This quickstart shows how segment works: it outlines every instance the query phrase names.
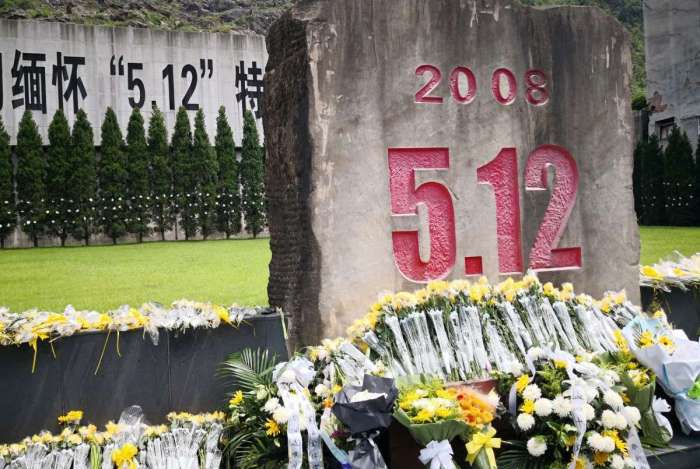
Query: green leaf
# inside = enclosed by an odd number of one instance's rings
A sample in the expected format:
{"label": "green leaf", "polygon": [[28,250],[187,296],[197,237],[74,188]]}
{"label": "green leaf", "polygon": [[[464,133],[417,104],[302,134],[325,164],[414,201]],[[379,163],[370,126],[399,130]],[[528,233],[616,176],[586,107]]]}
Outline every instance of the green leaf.
{"label": "green leaf", "polygon": [[272,385],[272,371],[277,362],[277,355],[272,355],[266,350],[258,349],[254,350],[247,348],[240,352],[235,353],[229,356],[222,364],[219,369],[217,374],[224,378],[229,378],[233,381],[234,389],[240,389],[244,391],[252,391],[258,386],[268,386]]}

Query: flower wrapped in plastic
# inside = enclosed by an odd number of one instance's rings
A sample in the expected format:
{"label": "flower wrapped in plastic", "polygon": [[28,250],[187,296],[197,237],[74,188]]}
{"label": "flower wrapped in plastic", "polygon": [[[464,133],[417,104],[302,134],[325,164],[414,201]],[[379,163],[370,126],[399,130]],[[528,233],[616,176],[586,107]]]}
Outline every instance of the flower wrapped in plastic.
{"label": "flower wrapped in plastic", "polygon": [[632,321],[622,330],[632,352],[640,363],[654,371],[661,386],[666,393],[675,400],[675,411],[684,432],[700,431],[700,399],[695,399],[689,393],[695,384],[697,378],[700,374],[700,343],[689,340],[682,330],[675,330],[671,328],[662,312],[658,312],[653,316],[640,315]]}
{"label": "flower wrapped in plastic", "polygon": [[347,385],[336,395],[332,410],[333,414],[347,427],[356,443],[356,447],[349,452],[349,462],[353,468],[361,469],[380,468],[387,468],[382,456],[373,440],[391,424],[393,408],[398,392],[393,379],[364,375],[362,385]]}
{"label": "flower wrapped in plastic", "polygon": [[421,450],[419,458],[422,463],[432,469],[451,469],[455,467],[451,442],[457,436],[468,442],[466,446],[469,464],[484,469],[496,467],[494,449],[500,447],[500,439],[495,438],[495,430],[489,425],[494,418],[495,408],[489,399],[467,388],[446,388],[443,381],[437,379],[423,380],[415,383],[408,383],[401,386],[398,402],[394,415],[397,421],[406,427],[417,443],[425,448]]}

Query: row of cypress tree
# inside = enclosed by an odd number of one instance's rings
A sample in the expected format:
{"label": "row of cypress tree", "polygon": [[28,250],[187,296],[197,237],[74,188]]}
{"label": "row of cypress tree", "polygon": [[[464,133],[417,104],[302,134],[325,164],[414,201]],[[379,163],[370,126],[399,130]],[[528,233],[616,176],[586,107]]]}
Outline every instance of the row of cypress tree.
{"label": "row of cypress tree", "polygon": [[652,135],[646,140],[638,142],[634,154],[634,170],[633,181],[635,208],[639,223],[643,225],[653,225],[700,226],[700,139],[699,139],[694,158],[691,144],[685,132],[676,126],[671,132],[664,148],[656,135]]}
{"label": "row of cypress tree", "polygon": [[48,146],[44,149],[42,139],[30,111],[25,112],[19,124],[14,163],[9,137],[0,119],[0,245],[4,247],[6,237],[13,233],[18,224],[37,247],[40,238],[47,235],[59,238],[62,246],[70,236],[89,245],[91,235],[102,232],[116,242],[127,233],[135,234],[140,243],[153,229],[164,239],[166,231],[181,228],[187,240],[200,233],[204,239],[218,230],[228,237],[241,231],[244,217],[246,231],[255,237],[265,228],[265,220],[263,153],[253,115],[248,111],[244,116],[241,160],[236,158],[233,134],[223,106],[219,109],[214,146],[210,143],[201,109],[197,112],[192,130],[186,110],[182,107],[178,110],[172,138],[169,142],[163,113],[154,107],[147,130],[139,109],[132,110],[124,140],[115,112],[108,107],[101,129],[101,144],[98,157],[93,141],[93,130],[85,112],[80,110],[71,129],[63,112],[59,109],[53,117],[48,130]]}

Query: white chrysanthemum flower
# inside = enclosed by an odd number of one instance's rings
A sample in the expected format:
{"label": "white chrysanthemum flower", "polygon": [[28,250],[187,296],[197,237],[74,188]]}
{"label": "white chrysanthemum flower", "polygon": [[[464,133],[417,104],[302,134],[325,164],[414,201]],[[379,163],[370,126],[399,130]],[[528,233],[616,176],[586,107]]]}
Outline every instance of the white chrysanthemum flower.
{"label": "white chrysanthemum flower", "polygon": [[603,373],[603,378],[607,385],[609,386],[613,386],[620,381],[619,375],[614,371],[612,370],[606,370],[604,374]]}
{"label": "white chrysanthemum flower", "polygon": [[623,400],[619,393],[612,390],[606,390],[603,396],[604,402],[614,410],[620,410],[624,405]]}
{"label": "white chrysanthemum flower", "polygon": [[533,416],[529,414],[525,413],[518,414],[517,421],[518,427],[523,431],[527,432],[534,426],[535,420]]}
{"label": "white chrysanthemum flower", "polygon": [[625,461],[624,460],[620,455],[615,454],[611,456],[610,463],[610,467],[613,469],[624,469],[625,465]]}
{"label": "white chrysanthemum flower", "polygon": [[534,410],[536,414],[541,417],[546,417],[550,415],[552,411],[552,401],[548,399],[544,398],[539,398],[534,403]]}
{"label": "white chrysanthemum flower", "polygon": [[539,387],[535,384],[530,384],[525,387],[522,394],[523,398],[527,400],[535,401],[541,397],[541,391]]}
{"label": "white chrysanthemum flower", "polygon": [[616,428],[617,422],[617,414],[609,409],[607,409],[602,412],[601,419],[602,424],[605,428],[610,429]]}
{"label": "white chrysanthemum flower", "polygon": [[556,415],[562,418],[566,417],[570,414],[572,409],[572,405],[571,401],[563,396],[564,395],[558,394],[552,402],[552,409]]}
{"label": "white chrysanthemum flower", "polygon": [[533,362],[540,358],[544,356],[544,352],[541,348],[537,347],[531,347],[527,352],[527,358],[532,362]]}
{"label": "white chrysanthemum flower", "polygon": [[615,451],[615,443],[613,439],[607,436],[603,436],[596,432],[592,432],[588,437],[587,441],[589,446],[598,452],[604,452],[609,453]]}
{"label": "white chrysanthemum flower", "polygon": [[268,400],[263,407],[263,410],[268,413],[271,414],[280,407],[279,399],[275,397],[269,399]]}
{"label": "white chrysanthemum flower", "polygon": [[625,406],[622,411],[622,414],[626,420],[627,424],[631,427],[636,426],[639,422],[641,418],[640,412],[636,407],[632,406]]}
{"label": "white chrysanthemum flower", "polygon": [[585,419],[588,421],[595,419],[595,411],[594,407],[587,403],[584,403],[582,407],[582,413]]}
{"label": "white chrysanthemum flower", "polygon": [[523,365],[519,361],[513,360],[506,363],[503,371],[506,373],[511,374],[515,377],[520,377],[523,372]]}
{"label": "white chrysanthemum flower", "polygon": [[272,416],[273,420],[279,424],[286,424],[289,418],[290,414],[289,410],[285,406],[280,406],[273,412]]}
{"label": "white chrysanthemum flower", "polygon": [[545,438],[541,436],[536,436],[531,438],[527,442],[527,447],[529,454],[535,457],[539,457],[543,455],[547,450],[547,446]]}
{"label": "white chrysanthemum flower", "polygon": [[498,394],[492,389],[486,397],[487,402],[493,407],[498,407],[498,406],[500,402],[500,398]]}
{"label": "white chrysanthemum flower", "polygon": [[330,388],[324,384],[323,383],[319,383],[314,389],[315,394],[318,396],[326,398],[330,393]]}

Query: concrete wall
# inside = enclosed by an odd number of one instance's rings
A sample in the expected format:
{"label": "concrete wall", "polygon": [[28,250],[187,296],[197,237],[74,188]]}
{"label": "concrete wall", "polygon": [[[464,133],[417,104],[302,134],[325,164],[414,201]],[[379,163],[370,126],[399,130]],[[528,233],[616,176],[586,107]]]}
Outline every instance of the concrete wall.
{"label": "concrete wall", "polygon": [[[575,7],[531,8],[507,0],[392,0],[320,0],[301,2],[271,28],[268,38],[269,61],[266,76],[265,118],[268,204],[272,257],[268,290],[270,301],[292,315],[291,332],[294,343],[316,343],[321,337],[341,334],[354,319],[364,314],[382,291],[414,289],[431,278],[462,278],[479,270],[496,282],[517,269],[499,264],[520,249],[523,255],[522,271],[543,253],[532,246],[541,227],[558,248],[581,247],[581,263],[571,258],[541,273],[542,280],[573,281],[578,290],[600,296],[605,290],[626,288],[633,301],[638,299],[639,242],[632,193],[632,119],[629,95],[631,68],[629,39],[621,24],[597,8]],[[569,217],[559,231],[544,214],[553,197],[551,172],[541,190],[527,190],[524,174],[531,152],[551,143],[569,151],[578,168],[577,188],[572,172],[556,169],[559,187],[575,193],[575,203],[568,207],[553,201],[549,215]],[[476,80],[476,94],[460,102],[451,96],[449,74],[458,66],[470,68]],[[432,76],[415,72],[426,63],[443,72],[436,88],[427,94],[443,102],[418,102],[416,94]],[[546,81],[548,100],[528,100],[527,70],[539,70]],[[491,167],[492,184],[478,183],[479,171],[505,149],[517,162],[517,168],[495,162]],[[493,73],[503,67],[513,73],[515,97],[504,104],[504,80],[492,87]],[[498,206],[493,185],[509,183],[511,197]],[[460,93],[467,93],[465,76],[458,76]],[[536,171],[534,185],[542,185],[542,173]],[[392,152],[404,152],[391,167]],[[482,259],[483,269],[476,269],[476,256]],[[422,273],[408,275],[407,268]],[[518,205],[520,221],[514,221]]]}
{"label": "concrete wall", "polygon": [[[34,116],[45,140],[48,126],[60,100],[71,124],[77,107],[86,110],[94,129],[96,144],[100,141],[100,128],[106,108],[110,106],[116,111],[121,126],[125,129],[132,106],[129,99],[141,106],[147,120],[153,103],[166,113],[166,120],[170,133],[174,125],[177,108],[182,104],[186,94],[191,89],[189,116],[193,122],[197,106],[204,109],[208,131],[213,135],[218,106],[225,105],[237,145],[242,137],[242,105],[252,108],[251,96],[238,102],[236,95],[242,91],[241,83],[236,84],[236,68],[243,61],[247,79],[252,80],[249,70],[255,62],[260,71],[256,79],[261,82],[267,56],[263,35],[172,32],[134,28],[106,28],[47,22],[0,20],[0,113],[14,145],[19,120],[26,107],[25,90],[34,89],[39,93],[30,93]],[[76,77],[80,79],[85,92],[84,99],[79,86],[66,97],[73,67],[70,57],[78,57],[85,64],[76,66]],[[262,90],[262,84],[248,83],[248,91]],[[262,115],[257,121],[262,135]],[[144,85],[142,98],[138,79]],[[129,68],[133,77],[129,90]],[[172,79],[172,100],[169,74],[170,68]],[[58,97],[62,86],[63,98]]]}
{"label": "concrete wall", "polygon": [[653,112],[650,116],[649,133],[656,133],[659,121],[674,119],[675,123],[686,131],[694,147],[697,143],[700,120],[700,0],[644,0],[644,13],[647,89],[647,95],[653,106]]}

